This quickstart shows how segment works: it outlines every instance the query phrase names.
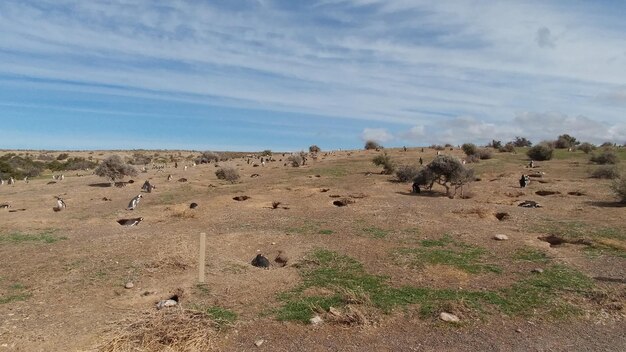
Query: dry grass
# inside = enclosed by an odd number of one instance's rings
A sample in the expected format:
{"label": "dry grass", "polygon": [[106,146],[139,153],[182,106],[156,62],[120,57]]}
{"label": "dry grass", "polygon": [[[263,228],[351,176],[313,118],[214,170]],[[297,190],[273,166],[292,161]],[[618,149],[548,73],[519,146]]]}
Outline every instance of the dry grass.
{"label": "dry grass", "polygon": [[106,343],[98,348],[98,351],[105,352],[140,351],[178,351],[182,352],[201,351],[218,351],[214,339],[216,335],[216,323],[205,313],[197,311],[178,309],[149,312],[138,320],[127,326],[120,326],[115,329]]}

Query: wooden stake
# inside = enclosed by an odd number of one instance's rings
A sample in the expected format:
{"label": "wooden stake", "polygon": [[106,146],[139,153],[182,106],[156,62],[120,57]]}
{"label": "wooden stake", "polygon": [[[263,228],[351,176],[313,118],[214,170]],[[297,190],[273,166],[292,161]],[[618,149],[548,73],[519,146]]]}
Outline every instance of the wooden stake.
{"label": "wooden stake", "polygon": [[206,233],[202,232],[204,233],[200,233],[200,240],[199,261],[199,283],[204,283],[205,281],[205,263],[206,241]]}

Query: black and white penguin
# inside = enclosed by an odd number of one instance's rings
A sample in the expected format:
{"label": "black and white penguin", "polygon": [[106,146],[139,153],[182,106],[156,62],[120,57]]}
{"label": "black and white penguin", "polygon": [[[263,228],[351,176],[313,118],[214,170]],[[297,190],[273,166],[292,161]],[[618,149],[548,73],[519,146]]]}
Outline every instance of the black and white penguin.
{"label": "black and white penguin", "polygon": [[127,210],[133,210],[138,206],[139,202],[142,197],[141,193],[131,200],[128,206]]}
{"label": "black and white penguin", "polygon": [[257,256],[252,260],[251,264],[256,267],[267,268],[269,268],[270,264],[269,260],[264,256],[261,254],[257,254]]}
{"label": "black and white penguin", "polygon": [[118,223],[123,226],[135,226],[139,224],[143,219],[143,217],[138,217],[140,218],[124,219],[117,220]]}

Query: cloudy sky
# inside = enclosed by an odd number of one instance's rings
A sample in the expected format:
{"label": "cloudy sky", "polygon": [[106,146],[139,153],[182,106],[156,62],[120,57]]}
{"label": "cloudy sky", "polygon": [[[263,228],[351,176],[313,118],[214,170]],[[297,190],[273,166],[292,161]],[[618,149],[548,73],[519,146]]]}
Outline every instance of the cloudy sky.
{"label": "cloudy sky", "polygon": [[365,139],[374,139],[388,146],[419,146],[437,143],[485,143],[494,138],[507,141],[518,135],[537,142],[568,132],[583,141],[626,143],[626,2],[620,0],[594,1],[512,1],[329,0],[311,1],[283,0],[213,1],[99,0],[1,0],[0,5],[0,148],[92,149],[161,148],[232,150],[301,150],[314,143],[325,149],[361,148]]}

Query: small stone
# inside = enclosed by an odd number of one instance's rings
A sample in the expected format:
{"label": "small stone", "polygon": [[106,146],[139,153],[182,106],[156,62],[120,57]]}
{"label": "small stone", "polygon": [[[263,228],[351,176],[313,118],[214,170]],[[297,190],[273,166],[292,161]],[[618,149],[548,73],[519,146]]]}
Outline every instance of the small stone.
{"label": "small stone", "polygon": [[508,236],[507,236],[503,234],[498,234],[494,236],[494,239],[499,241],[503,241],[508,240]]}
{"label": "small stone", "polygon": [[168,307],[176,306],[178,302],[172,299],[167,299],[169,300],[163,300],[158,302],[156,307],[158,308],[156,309],[160,309]]}
{"label": "small stone", "polygon": [[259,339],[254,342],[254,343],[256,347],[259,347],[266,341],[262,339]]}
{"label": "small stone", "polygon": [[276,243],[277,242],[272,242],[271,245],[275,245]]}
{"label": "small stone", "polygon": [[126,283],[124,287],[127,289],[130,289],[134,287],[134,283],[130,281]]}
{"label": "small stone", "polygon": [[330,307],[329,309],[329,313],[335,316],[339,317],[341,316],[341,312],[337,309],[333,307]]}
{"label": "small stone", "polygon": [[323,320],[320,316],[316,315],[316,316],[310,319],[310,323],[313,325],[317,325],[323,322]]}
{"label": "small stone", "polygon": [[459,322],[460,320],[456,315],[444,312],[441,312],[439,318],[442,320],[448,322]]}
{"label": "small stone", "polygon": [[543,273],[544,270],[540,268],[534,268],[536,269],[532,269],[531,272],[534,273]]}
{"label": "small stone", "polygon": [[522,331],[522,330],[518,328],[519,329],[514,330],[518,333],[521,333]]}

